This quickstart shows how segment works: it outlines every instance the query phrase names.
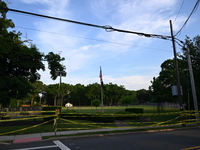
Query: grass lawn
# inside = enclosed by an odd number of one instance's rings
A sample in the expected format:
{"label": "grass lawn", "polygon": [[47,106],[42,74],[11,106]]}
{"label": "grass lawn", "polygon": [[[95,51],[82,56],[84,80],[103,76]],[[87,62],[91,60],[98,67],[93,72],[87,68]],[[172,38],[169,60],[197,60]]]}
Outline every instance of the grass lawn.
{"label": "grass lawn", "polygon": [[[109,114],[114,114],[116,113],[125,111],[126,108],[142,108],[144,109],[144,113],[157,113],[157,106],[145,105],[135,105],[133,106],[107,106],[103,107],[104,113]],[[81,107],[77,107],[69,108],[62,107],[62,113],[73,111],[73,112],[82,113],[91,113],[102,112],[102,107],[97,107],[97,108],[89,106],[85,107],[85,106]],[[179,111],[179,109],[175,108],[163,108],[164,110],[163,109],[162,113],[169,112]]]}
{"label": "grass lawn", "polygon": [[[104,114],[112,115],[113,114],[122,114],[122,116],[125,112],[125,108],[132,108],[130,107],[139,108],[143,108],[144,110],[144,116],[150,118],[150,122],[142,122],[141,123],[139,119],[131,119],[123,120],[123,122],[127,124],[135,127],[150,126],[157,124],[171,124],[177,122],[175,121],[180,121],[180,118],[173,120],[181,114],[173,112],[178,112],[180,110],[173,108],[166,108],[158,114],[157,111],[157,107],[155,106],[143,105],[137,105],[135,106],[127,106],[129,107],[121,106],[108,106],[104,107]],[[86,129],[105,128],[117,127],[117,123],[107,123],[95,122],[87,120],[77,120],[76,118],[72,119],[66,119],[60,118],[57,122],[57,130],[61,131]],[[28,134],[33,133],[50,132],[54,132],[53,123],[53,122],[37,126],[29,125],[23,125],[23,121],[22,120],[21,125],[14,125],[4,126],[0,121],[0,135],[5,134],[3,135]],[[100,107],[94,108],[96,107],[75,107],[71,110],[64,107],[63,106],[61,114],[62,113],[85,113],[98,114],[102,114],[102,108]],[[40,119],[41,123],[45,121]],[[15,124],[14,120],[13,122],[9,122]],[[13,131],[17,131],[18,132],[13,132]]]}

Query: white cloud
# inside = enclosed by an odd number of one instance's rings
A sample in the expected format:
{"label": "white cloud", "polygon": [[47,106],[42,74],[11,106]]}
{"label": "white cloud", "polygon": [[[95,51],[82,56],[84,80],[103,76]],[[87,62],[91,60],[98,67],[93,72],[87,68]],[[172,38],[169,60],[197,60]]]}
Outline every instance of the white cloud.
{"label": "white cloud", "polygon": [[[125,73],[120,77],[113,77],[111,71],[108,76],[104,76],[104,81],[109,83],[110,82],[125,86],[128,89],[136,90],[143,88],[147,89],[153,76],[147,75],[143,76],[144,72],[143,70],[141,77],[140,74],[142,69],[147,70],[140,67],[139,62],[135,62],[134,57],[141,57],[141,61],[145,61],[145,56],[141,53],[145,53],[141,47],[134,47],[129,45],[138,45],[147,47],[155,40],[132,34],[113,32],[107,32],[101,29],[79,26],[70,23],[47,19],[35,20],[35,27],[39,30],[65,34],[77,36],[86,37],[108,41],[113,41],[119,43],[124,43],[128,45],[118,44],[94,41],[66,36],[59,34],[51,34],[43,32],[39,32],[37,35],[38,40],[36,44],[40,50],[46,53],[52,51],[55,53],[61,52],[61,56],[67,59],[63,62],[66,67],[70,75],[62,80],[73,84],[80,83],[86,85],[100,80],[91,75],[85,76],[80,72],[76,75],[74,72],[83,71],[83,68],[100,66],[101,63],[112,61],[116,62],[116,59],[121,59],[121,54],[132,51],[131,56],[127,58],[131,60],[129,65],[121,65],[130,67],[120,68],[118,69],[125,72],[130,69],[131,64],[135,68],[139,68],[137,74],[130,75]],[[78,7],[84,10],[81,12],[89,11],[91,16],[85,16],[84,13],[77,17],[82,19],[89,18],[94,24],[105,25],[110,25],[115,28],[139,32],[169,35],[169,20],[175,19],[174,12],[178,0],[139,0],[135,1],[131,0],[88,0],[91,5],[88,5],[87,8]],[[76,13],[77,6],[75,1],[71,0],[20,0],[23,2],[29,4],[38,4],[43,7],[38,7],[38,11],[43,14],[63,18],[72,18],[77,14],[72,14],[72,8],[74,13]],[[180,15],[177,20],[174,29],[178,28],[181,23],[185,20],[184,16]],[[51,81],[46,79],[48,72],[43,74],[46,83],[57,82],[55,81]],[[156,66],[151,65],[153,69]]]}
{"label": "white cloud", "polygon": [[47,15],[49,15],[59,17],[63,17],[67,15],[66,11],[65,10],[66,7],[68,6],[69,0],[20,0],[23,2],[29,4],[40,4],[41,7],[41,5],[46,7],[44,8],[46,9],[41,9],[40,7],[38,8],[40,13]]}
{"label": "white cloud", "polygon": [[53,6],[53,5],[61,3],[64,4],[68,3],[69,0],[61,0],[63,1],[57,0],[21,0],[22,2],[30,4],[35,3],[39,3],[51,6]]}
{"label": "white cloud", "polygon": [[144,89],[148,89],[148,88],[150,85],[150,81],[152,80],[152,76],[124,76],[116,78],[114,78],[110,76],[104,76],[104,80],[105,84],[106,82],[110,83],[109,82],[119,85],[124,85],[126,89],[131,90],[136,90],[144,88]]}
{"label": "white cloud", "polygon": [[88,46],[84,46],[79,49],[71,50],[69,51],[64,53],[63,55],[64,55],[66,59],[66,63],[67,69],[68,71],[72,71],[84,68],[85,66],[89,66],[89,65],[91,61],[92,60],[96,58],[96,56],[92,53],[90,49],[97,47],[95,46],[97,45],[92,46],[94,45],[86,45]]}

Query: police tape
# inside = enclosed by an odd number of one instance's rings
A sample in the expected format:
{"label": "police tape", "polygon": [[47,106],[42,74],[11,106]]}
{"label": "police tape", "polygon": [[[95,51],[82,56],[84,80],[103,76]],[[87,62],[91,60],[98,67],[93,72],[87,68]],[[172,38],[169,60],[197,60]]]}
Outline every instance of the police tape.
{"label": "police tape", "polygon": [[158,124],[156,124],[150,126],[155,126],[167,123],[175,120],[181,117],[179,116],[177,117],[163,122],[156,123]]}
{"label": "police tape", "polygon": [[[138,128],[142,126],[140,125],[143,124],[145,125],[141,127],[152,127],[171,125],[178,125],[183,124],[183,121],[183,120],[174,122],[183,116],[194,116],[193,111],[187,111],[187,113],[182,112],[164,113],[160,113],[159,116],[165,115],[168,114],[175,114],[175,115],[179,114],[181,116],[178,116],[172,119],[166,121],[160,122],[133,122],[135,123],[129,122],[131,123],[126,122],[127,124],[131,126],[131,127],[126,126],[124,127],[111,127],[108,125],[113,125],[113,123],[82,123],[74,121],[68,119],[58,118],[59,114],[51,115],[42,115],[39,117],[21,118],[16,119],[12,119],[0,120],[0,122],[24,120],[32,119],[47,118],[53,118],[54,116],[54,119],[47,121],[38,125],[33,126],[18,130],[5,133],[0,134],[1,135],[13,133],[20,131],[26,130],[30,128],[36,127],[40,125],[44,124],[53,120],[54,120],[53,126],[54,124],[55,128],[55,131],[62,129],[65,130],[66,128],[62,128],[57,127],[57,125],[62,124],[74,124],[88,126],[96,128]],[[187,124],[194,124],[196,121],[196,119],[186,119],[184,123]],[[60,119],[64,121],[66,121],[69,123],[58,123],[57,120]],[[105,117],[109,115],[107,114],[102,115],[104,116],[99,116],[101,117]],[[79,128],[72,128],[72,129],[77,130],[81,129]],[[121,117],[125,115],[123,114],[118,115]],[[172,122],[173,120],[173,124],[169,124],[169,122]],[[153,113],[150,114],[154,114],[153,116],[155,116],[156,115]],[[143,116],[146,116],[146,114],[144,115],[143,113]],[[107,125],[105,126],[100,126],[102,125]],[[88,128],[86,129],[91,129],[92,128]],[[110,113],[109,116],[111,116]],[[71,128],[67,128],[68,129],[70,129]],[[54,112],[56,111],[51,111]],[[73,116],[76,117],[78,116]],[[72,117],[71,115],[70,117]],[[80,117],[79,115],[78,117]],[[86,117],[88,117],[87,115]],[[115,124],[117,124],[116,122]],[[85,129],[87,128],[83,128]]]}
{"label": "police tape", "polygon": [[[73,121],[66,119],[60,118],[61,120],[69,122],[75,124],[83,125],[90,126],[95,127],[93,126],[95,125],[92,125],[88,123],[81,123]],[[96,127],[102,127],[100,126],[95,126]]]}
{"label": "police tape", "polygon": [[5,135],[18,132],[21,131],[27,130],[33,128],[40,126],[49,122],[53,120],[54,119],[47,121],[40,124],[29,127],[17,130],[4,133],[0,133],[0,135]]}
{"label": "police tape", "polygon": [[40,119],[52,117],[55,117],[57,115],[42,115],[44,116],[36,117],[22,118],[9,119],[1,120],[0,119],[0,123],[3,122],[17,121],[29,120],[36,119]]}
{"label": "police tape", "polygon": [[[182,121],[181,116],[179,116],[172,119],[166,121],[160,122],[133,122],[126,122],[126,123],[128,126],[121,127],[117,126],[118,127],[108,126],[98,126],[101,125],[113,125],[118,123],[81,123],[65,119],[60,118],[58,119],[64,120],[70,122],[68,123],[58,123],[58,125],[61,124],[67,125],[71,124],[75,124],[89,126],[97,128],[144,128],[144,127],[148,128],[159,127],[163,127],[176,126],[185,124],[186,125],[195,124],[196,122],[196,120],[195,119],[191,119],[183,120]],[[72,127],[65,128],[67,127],[63,128],[58,127],[56,130],[77,130],[92,129],[90,128],[83,128],[78,127],[70,128]],[[145,125],[140,125],[143,124]],[[179,119],[181,120],[178,120]],[[188,122],[189,121],[191,122]],[[173,123],[170,123],[171,122]]]}

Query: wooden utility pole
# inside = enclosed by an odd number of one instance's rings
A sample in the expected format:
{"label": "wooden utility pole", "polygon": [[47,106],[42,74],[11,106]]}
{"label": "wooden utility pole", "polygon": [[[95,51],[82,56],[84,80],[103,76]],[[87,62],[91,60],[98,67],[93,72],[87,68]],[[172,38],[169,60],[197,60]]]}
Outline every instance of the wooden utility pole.
{"label": "wooden utility pole", "polygon": [[176,75],[177,85],[178,91],[178,95],[180,106],[180,110],[183,111],[184,109],[183,105],[182,92],[180,82],[179,70],[177,56],[175,41],[173,33],[173,29],[171,20],[170,19],[170,23],[171,35],[173,48],[174,56],[175,67]]}

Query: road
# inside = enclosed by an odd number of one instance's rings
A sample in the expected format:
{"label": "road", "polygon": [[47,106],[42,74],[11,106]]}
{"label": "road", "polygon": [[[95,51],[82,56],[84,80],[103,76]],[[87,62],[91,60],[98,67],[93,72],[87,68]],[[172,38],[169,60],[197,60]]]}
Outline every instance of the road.
{"label": "road", "polygon": [[195,129],[178,130],[172,131],[157,132],[139,133],[134,133],[118,135],[110,135],[93,137],[75,138],[73,139],[69,138],[53,140],[44,141],[28,143],[15,144],[5,145],[0,145],[0,150],[38,150],[42,149],[47,150],[112,150],[110,149],[117,150],[195,150],[200,149],[200,127]]}

